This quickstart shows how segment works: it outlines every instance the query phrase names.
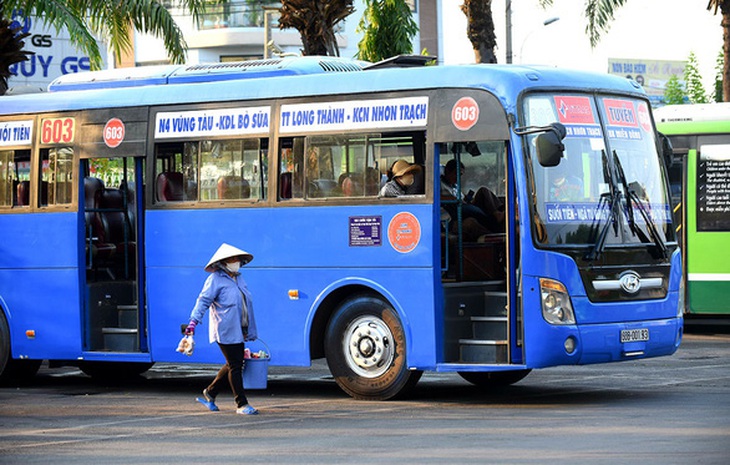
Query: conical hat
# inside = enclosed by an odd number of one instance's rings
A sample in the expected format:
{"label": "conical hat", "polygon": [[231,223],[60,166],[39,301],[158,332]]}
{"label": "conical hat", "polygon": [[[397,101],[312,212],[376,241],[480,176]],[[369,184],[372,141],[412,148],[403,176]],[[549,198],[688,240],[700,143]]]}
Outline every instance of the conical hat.
{"label": "conical hat", "polygon": [[216,271],[213,265],[217,262],[233,257],[240,256],[242,264],[243,266],[253,260],[253,255],[243,250],[225,243],[223,243],[211,258],[205,267],[205,271],[210,272]]}

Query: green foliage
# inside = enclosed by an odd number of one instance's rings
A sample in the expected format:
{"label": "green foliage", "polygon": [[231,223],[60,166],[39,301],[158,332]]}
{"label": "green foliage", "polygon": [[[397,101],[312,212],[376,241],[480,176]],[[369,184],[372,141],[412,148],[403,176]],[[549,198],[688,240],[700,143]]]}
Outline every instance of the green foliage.
{"label": "green foliage", "polygon": [[366,0],[366,8],[356,31],[364,34],[358,45],[357,58],[365,61],[376,62],[398,55],[413,53],[412,39],[418,33],[418,27],[412,16],[410,9],[404,0]]}
{"label": "green foliage", "polygon": [[690,52],[687,64],[684,71],[684,76],[686,87],[687,95],[689,99],[690,103],[696,104],[701,103],[709,103],[709,100],[701,81],[702,81],[698,66],[698,61],[694,52]]}
{"label": "green foliage", "polygon": [[[28,55],[33,54],[24,50],[24,39],[31,35],[28,33],[21,33],[16,29],[11,29],[11,23],[0,15],[0,95],[3,95],[7,89],[7,79],[11,76],[10,67],[14,64],[27,60]],[[0,0],[0,6],[2,1]]]}
{"label": "green foliage", "polygon": [[666,84],[664,94],[664,103],[668,105],[677,104],[685,104],[685,94],[684,89],[677,75],[672,74]]}
{"label": "green foliage", "polygon": [[[96,36],[107,43],[114,56],[119,60],[122,54],[132,49],[132,29],[162,38],[171,63],[184,63],[187,47],[182,32],[166,7],[160,2],[152,0],[4,0],[0,4],[0,17],[10,18],[13,10],[22,10],[28,15],[37,18],[58,31],[65,28],[69,33],[72,44],[90,58],[92,69],[101,69],[102,59]],[[190,13],[195,21],[199,20],[207,0],[172,0],[167,3],[174,7],[180,7]]]}
{"label": "green foliage", "polygon": [[724,54],[722,48],[718,54],[716,62],[715,71],[714,101],[717,102],[723,102],[723,80],[724,58]]}

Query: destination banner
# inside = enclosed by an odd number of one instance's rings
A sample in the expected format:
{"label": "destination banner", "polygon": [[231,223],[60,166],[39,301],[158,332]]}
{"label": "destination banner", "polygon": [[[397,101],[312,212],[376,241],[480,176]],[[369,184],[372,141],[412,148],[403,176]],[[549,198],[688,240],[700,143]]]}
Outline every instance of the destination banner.
{"label": "destination banner", "polygon": [[[545,219],[547,223],[583,223],[606,222],[610,217],[610,208],[605,204],[599,211],[597,203],[545,202]],[[666,224],[670,222],[672,218],[670,204],[650,204],[646,203],[644,206],[651,221],[656,224]],[[637,224],[644,224],[646,223],[635,202],[632,202],[634,219]],[[624,216],[628,217],[628,211],[625,203],[622,207]]]}
{"label": "destination banner", "polygon": [[425,127],[427,123],[429,98],[426,96],[390,99],[366,100],[281,105],[279,122],[281,133],[304,133],[333,131],[398,128],[420,128]]}
{"label": "destination banner", "polygon": [[157,113],[155,124],[155,139],[190,138],[199,138],[221,136],[261,135],[269,133],[270,115],[271,110],[269,106],[233,108]]}
{"label": "destination banner", "polygon": [[25,120],[23,121],[14,121],[0,122],[0,146],[27,146],[31,145],[32,140],[33,120]]}

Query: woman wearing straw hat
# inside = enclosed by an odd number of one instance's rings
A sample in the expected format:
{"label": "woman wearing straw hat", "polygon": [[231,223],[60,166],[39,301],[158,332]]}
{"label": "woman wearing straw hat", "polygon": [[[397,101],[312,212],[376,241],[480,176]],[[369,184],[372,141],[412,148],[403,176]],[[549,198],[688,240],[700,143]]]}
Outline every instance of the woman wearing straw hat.
{"label": "woman wearing straw hat", "polygon": [[244,361],[244,341],[256,341],[257,333],[251,295],[238,269],[253,259],[252,255],[245,251],[224,243],[218,249],[205,267],[210,274],[206,280],[190,316],[190,322],[184,333],[190,335],[194,333],[196,325],[201,323],[205,312],[209,310],[209,337],[211,343],[217,342],[226,360],[226,364],[222,367],[213,381],[203,392],[203,396],[196,399],[212,411],[219,411],[214,399],[227,382],[231,387],[237,407],[236,413],[249,415],[258,413],[257,409],[249,405],[244,390],[242,374]]}

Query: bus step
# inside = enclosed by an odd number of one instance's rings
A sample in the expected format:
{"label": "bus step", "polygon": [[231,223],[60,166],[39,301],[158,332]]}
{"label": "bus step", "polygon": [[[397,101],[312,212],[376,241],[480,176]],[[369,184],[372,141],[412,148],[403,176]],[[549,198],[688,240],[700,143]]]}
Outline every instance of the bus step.
{"label": "bus step", "polygon": [[473,316],[471,319],[474,339],[479,340],[507,340],[507,322],[508,320],[506,316],[493,316],[489,317]]}
{"label": "bus step", "polygon": [[459,339],[460,349],[460,363],[507,363],[507,347],[508,345],[506,340],[488,340],[466,339]]}
{"label": "bus step", "polygon": [[497,292],[489,291],[484,293],[484,307],[486,316],[507,316],[507,292]]}
{"label": "bus step", "polygon": [[117,305],[118,321],[118,326],[121,328],[129,328],[136,329],[138,326],[138,309],[136,305]]}
{"label": "bus step", "polygon": [[127,328],[118,328],[110,327],[108,328],[102,328],[102,332],[104,341],[104,346],[105,350],[117,352],[134,352],[139,350],[138,335],[137,329]]}

